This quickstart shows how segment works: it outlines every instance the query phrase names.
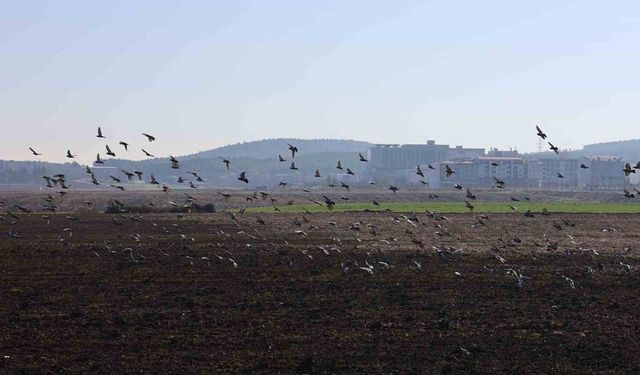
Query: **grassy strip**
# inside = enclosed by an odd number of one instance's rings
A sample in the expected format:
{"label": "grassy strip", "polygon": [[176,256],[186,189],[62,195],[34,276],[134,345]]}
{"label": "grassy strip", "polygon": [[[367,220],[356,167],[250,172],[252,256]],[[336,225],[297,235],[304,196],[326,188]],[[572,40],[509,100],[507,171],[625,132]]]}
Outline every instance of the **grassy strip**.
{"label": "grassy strip", "polygon": [[[517,208],[517,212],[525,213],[528,209],[534,212],[540,212],[545,208],[550,212],[581,213],[640,213],[640,204],[585,202],[471,202],[475,207],[475,212],[496,213],[510,213],[515,211],[509,206]],[[379,211],[387,209],[393,212],[423,212],[429,210],[444,213],[455,213],[470,212],[463,202],[399,202],[381,203],[380,207],[369,203],[338,203],[333,211],[337,212],[374,210]],[[302,205],[284,205],[276,206],[283,212],[303,212],[307,210],[311,212],[326,212],[328,208],[313,204],[306,204]],[[247,207],[247,212],[265,213],[276,212],[273,207]]]}

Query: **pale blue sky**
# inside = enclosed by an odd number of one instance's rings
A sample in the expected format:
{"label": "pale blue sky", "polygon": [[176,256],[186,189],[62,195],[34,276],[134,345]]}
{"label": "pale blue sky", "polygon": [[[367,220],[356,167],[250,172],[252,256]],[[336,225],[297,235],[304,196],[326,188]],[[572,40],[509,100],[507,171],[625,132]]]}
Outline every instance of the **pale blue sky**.
{"label": "pale blue sky", "polygon": [[[380,143],[424,143],[428,138],[453,145],[515,147],[528,152],[536,149],[535,124],[540,124],[561,148],[578,148],[587,143],[640,137],[637,130],[640,111],[640,1],[403,1],[262,1],[27,1],[5,2],[0,17],[0,158],[29,159],[28,145],[46,154],[44,160],[63,160],[68,148],[88,162],[105,147],[94,135],[100,123],[114,151],[120,139],[131,142],[134,151],[117,156],[140,159],[139,145],[158,155],[182,155],[226,144],[272,137],[348,138]],[[141,132],[156,134],[159,142],[145,145]]]}

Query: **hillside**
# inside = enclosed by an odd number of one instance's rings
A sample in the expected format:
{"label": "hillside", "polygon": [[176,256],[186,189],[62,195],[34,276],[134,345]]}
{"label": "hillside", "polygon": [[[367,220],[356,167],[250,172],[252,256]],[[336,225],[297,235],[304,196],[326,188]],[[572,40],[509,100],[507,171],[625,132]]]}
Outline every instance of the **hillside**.
{"label": "hillside", "polygon": [[279,138],[233,144],[181,157],[186,160],[193,159],[225,157],[234,158],[273,159],[280,153],[287,159],[290,155],[288,148],[288,144],[293,144],[300,150],[300,154],[310,155],[314,154],[336,152],[361,152],[366,150],[373,145],[366,142],[350,140],[326,139],[314,139],[310,140],[291,138]]}
{"label": "hillside", "polygon": [[[121,159],[107,159],[103,167],[91,167],[99,181],[103,182],[103,187],[110,183],[109,175],[122,176],[120,169],[130,171],[139,170],[144,172],[148,179],[152,173],[162,183],[173,184],[180,175],[187,180],[190,176],[187,172],[194,171],[206,180],[202,186],[234,186],[236,174],[244,170],[253,177],[252,182],[265,184],[287,180],[293,182],[310,177],[316,169],[321,169],[323,176],[327,173],[334,172],[335,163],[339,160],[355,171],[359,171],[364,167],[358,160],[358,152],[364,152],[371,146],[369,143],[349,140],[331,140],[275,139],[241,143],[226,146],[190,155],[176,157],[182,162],[180,170],[171,169],[167,158],[161,158],[136,161]],[[75,187],[93,188],[83,166],[76,163],[61,164],[29,161],[0,161],[0,184],[18,184],[39,186],[44,183],[43,175],[65,174]],[[284,163],[278,162],[278,153],[288,160],[292,159],[287,143],[295,144],[300,151],[296,156],[296,162],[300,171],[289,171],[289,162]],[[219,157],[228,157],[231,161],[231,171],[227,172]]]}
{"label": "hillside", "polygon": [[618,156],[628,161],[636,161],[640,160],[640,139],[633,140],[629,140],[610,142],[587,145],[583,148],[585,155],[592,155],[590,156],[603,155]]}

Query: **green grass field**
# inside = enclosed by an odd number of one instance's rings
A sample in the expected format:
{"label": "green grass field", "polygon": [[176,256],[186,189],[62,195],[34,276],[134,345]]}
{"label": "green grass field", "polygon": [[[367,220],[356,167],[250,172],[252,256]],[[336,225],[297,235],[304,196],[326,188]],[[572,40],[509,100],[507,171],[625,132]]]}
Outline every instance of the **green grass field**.
{"label": "green grass field", "polygon": [[[514,213],[510,206],[516,207],[518,212],[523,213],[530,209],[533,213],[540,212],[545,208],[550,212],[579,213],[640,213],[640,204],[584,202],[473,202],[475,212],[494,213]],[[404,202],[382,203],[379,207],[369,203],[338,203],[333,211],[340,212],[355,212],[367,210],[383,210],[388,209],[394,212],[424,212],[428,210],[443,213],[456,213],[469,212],[464,202]],[[303,205],[282,205],[276,206],[283,212],[303,212],[307,210],[311,212],[326,212],[328,208],[313,204]],[[249,207],[246,212],[271,213],[277,213],[273,207]]]}

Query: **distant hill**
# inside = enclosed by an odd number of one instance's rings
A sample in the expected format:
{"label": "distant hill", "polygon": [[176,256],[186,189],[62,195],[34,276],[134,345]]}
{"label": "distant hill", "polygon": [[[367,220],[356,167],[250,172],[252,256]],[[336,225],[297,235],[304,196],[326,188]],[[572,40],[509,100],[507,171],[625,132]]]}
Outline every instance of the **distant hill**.
{"label": "distant hill", "polygon": [[636,161],[640,160],[640,139],[636,139],[634,140],[630,140],[610,142],[594,144],[584,146],[583,151],[585,155],[594,156],[602,155],[613,156],[618,156],[623,158],[623,160],[630,161]]}
{"label": "distant hill", "polygon": [[351,140],[325,139],[311,139],[279,138],[233,144],[194,154],[181,157],[186,160],[193,159],[225,157],[236,158],[271,159],[276,159],[279,153],[286,158],[290,158],[290,152],[288,149],[288,144],[295,145],[299,150],[301,155],[307,155],[323,153],[362,152],[369,148],[373,145],[366,142]]}
{"label": "distant hill", "polygon": [[[171,169],[168,158],[159,158],[137,161],[122,159],[106,159],[104,166],[98,167],[91,166],[99,181],[103,182],[102,187],[108,186],[111,181],[109,175],[123,177],[120,170],[132,171],[137,170],[144,171],[147,180],[152,173],[161,183],[174,184],[180,175],[187,180],[192,177],[186,173],[194,170],[207,181],[198,185],[207,186],[233,186],[238,183],[235,178],[239,171],[246,171],[254,183],[265,184],[282,181],[297,181],[311,176],[317,168],[322,170],[323,177],[326,173],[336,172],[335,167],[337,160],[342,160],[343,164],[358,173],[365,167],[358,160],[358,152],[364,152],[373,145],[366,142],[347,140],[325,139],[309,140],[288,138],[239,143],[184,156],[176,156],[182,167],[178,170]],[[43,175],[65,174],[75,187],[94,188],[84,167],[76,163],[61,164],[29,161],[0,161],[0,184],[19,184],[39,186],[44,184]],[[300,150],[295,159],[299,171],[290,170],[291,153],[288,148],[289,143],[294,145]],[[219,157],[228,157],[231,161],[231,171],[227,172]],[[278,153],[287,159],[286,163],[278,162]]]}

